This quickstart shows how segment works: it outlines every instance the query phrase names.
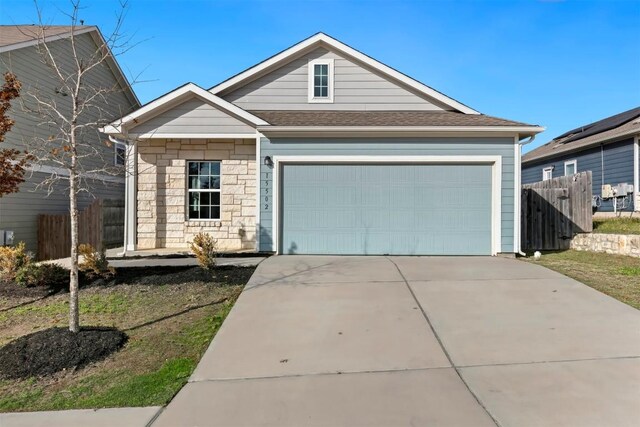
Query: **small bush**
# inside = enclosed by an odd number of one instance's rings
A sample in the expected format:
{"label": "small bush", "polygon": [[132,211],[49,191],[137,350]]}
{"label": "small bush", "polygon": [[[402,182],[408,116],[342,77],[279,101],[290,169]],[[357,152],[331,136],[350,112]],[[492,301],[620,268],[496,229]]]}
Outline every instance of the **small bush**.
{"label": "small bush", "polygon": [[80,244],[78,248],[79,254],[83,257],[83,261],[79,265],[79,270],[91,277],[106,277],[111,276],[115,273],[115,269],[109,265],[104,248],[103,250],[98,251],[89,244]]}
{"label": "small bush", "polygon": [[217,240],[212,238],[208,233],[200,232],[194,236],[193,242],[190,245],[192,251],[196,257],[201,267],[208,270],[209,269],[215,267],[217,255]]}
{"label": "small bush", "polygon": [[57,289],[60,289],[68,286],[69,280],[69,270],[60,266],[57,264],[39,264],[31,263],[22,267],[15,276],[15,282],[25,287],[44,286]]}
{"label": "small bush", "polygon": [[26,251],[25,244],[23,241],[13,247],[7,246],[0,246],[0,280],[9,281],[13,280],[20,269],[30,264],[33,258],[32,254]]}

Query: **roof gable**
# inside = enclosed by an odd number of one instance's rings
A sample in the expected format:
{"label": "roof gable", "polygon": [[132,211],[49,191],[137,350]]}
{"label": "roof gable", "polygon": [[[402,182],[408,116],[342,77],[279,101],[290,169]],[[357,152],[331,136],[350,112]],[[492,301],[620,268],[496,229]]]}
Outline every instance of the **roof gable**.
{"label": "roof gable", "polygon": [[377,74],[402,87],[422,96],[447,109],[467,114],[479,114],[478,112],[465,105],[402,73],[322,33],[319,33],[224,81],[209,90],[213,94],[224,96],[268,74],[273,72],[310,52],[319,48],[323,48],[368,68]]}

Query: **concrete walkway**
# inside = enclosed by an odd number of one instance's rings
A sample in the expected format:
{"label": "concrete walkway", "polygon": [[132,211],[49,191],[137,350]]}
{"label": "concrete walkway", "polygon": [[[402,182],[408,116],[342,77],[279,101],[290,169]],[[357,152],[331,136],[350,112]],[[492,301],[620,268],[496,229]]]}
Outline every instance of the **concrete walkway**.
{"label": "concrete walkway", "polygon": [[368,425],[391,426],[415,425],[446,426],[632,426],[640,419],[640,312],[560,274],[535,265],[511,259],[475,257],[319,257],[290,256],[270,258],[262,262],[186,386],[159,416],[152,426],[349,426]]}
{"label": "concrete walkway", "polygon": [[0,427],[89,427],[146,427],[153,421],[161,409],[161,407],[144,407],[142,408],[117,408],[113,409],[52,411],[21,413],[12,413],[0,414]]}

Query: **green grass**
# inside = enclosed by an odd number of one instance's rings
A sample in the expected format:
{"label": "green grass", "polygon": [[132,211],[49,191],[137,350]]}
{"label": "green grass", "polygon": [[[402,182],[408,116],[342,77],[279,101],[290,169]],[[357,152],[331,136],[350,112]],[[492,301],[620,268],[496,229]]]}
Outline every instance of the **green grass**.
{"label": "green grass", "polygon": [[538,262],[529,257],[528,261],[539,264],[573,278],[589,286],[640,310],[640,258],[591,252],[568,250],[569,251],[544,253]]}
{"label": "green grass", "polygon": [[606,219],[594,219],[593,224],[593,233],[612,234],[640,234],[640,218],[610,218]]}
{"label": "green grass", "polygon": [[[103,361],[76,371],[60,373],[51,378],[32,378],[24,380],[0,380],[0,412],[17,411],[31,411],[134,406],[165,405],[184,386],[208,345],[228,314],[243,286],[214,283],[191,282],[175,285],[119,285],[111,287],[94,287],[80,290],[81,323],[88,325],[102,325],[115,326],[126,331],[130,339],[123,349]],[[49,327],[66,325],[68,306],[66,293],[6,311],[0,321],[0,345],[16,337]]]}

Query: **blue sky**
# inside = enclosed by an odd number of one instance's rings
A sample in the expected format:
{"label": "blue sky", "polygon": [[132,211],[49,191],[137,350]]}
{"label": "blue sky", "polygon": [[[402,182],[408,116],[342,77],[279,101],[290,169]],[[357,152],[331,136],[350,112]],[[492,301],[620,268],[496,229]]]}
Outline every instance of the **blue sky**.
{"label": "blue sky", "polygon": [[[548,129],[528,149],[532,148],[572,128],[640,105],[640,1],[320,1],[261,1],[131,0],[125,28],[140,44],[118,59],[122,67],[129,74],[142,73],[143,82],[133,87],[143,104],[188,81],[207,88],[320,30],[456,99],[486,114],[543,125]],[[84,0],[81,18],[109,33],[118,4],[115,0]],[[0,4],[0,24],[33,23],[36,19],[34,4],[27,0],[3,0]],[[69,10],[69,1],[40,0],[46,21],[53,24],[67,24],[68,20],[59,10]]]}

